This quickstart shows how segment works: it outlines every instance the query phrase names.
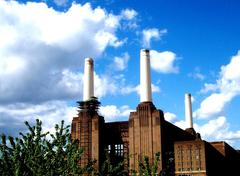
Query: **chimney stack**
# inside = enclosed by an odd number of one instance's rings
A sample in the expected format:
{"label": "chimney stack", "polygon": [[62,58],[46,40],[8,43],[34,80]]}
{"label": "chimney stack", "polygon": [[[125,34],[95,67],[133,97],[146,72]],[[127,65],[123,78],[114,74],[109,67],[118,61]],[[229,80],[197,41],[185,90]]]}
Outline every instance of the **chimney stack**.
{"label": "chimney stack", "polygon": [[150,51],[147,49],[141,49],[140,54],[140,102],[151,102],[152,100],[151,80],[150,67]]}
{"label": "chimney stack", "polygon": [[190,93],[186,93],[185,96],[185,116],[188,129],[189,128],[193,128],[192,112],[192,108],[191,95]]}
{"label": "chimney stack", "polygon": [[93,64],[93,59],[91,58],[86,58],[85,60],[84,73],[84,77],[83,81],[84,79],[83,86],[83,101],[86,101],[92,99],[90,98],[94,96],[94,76],[93,69],[94,71]]}

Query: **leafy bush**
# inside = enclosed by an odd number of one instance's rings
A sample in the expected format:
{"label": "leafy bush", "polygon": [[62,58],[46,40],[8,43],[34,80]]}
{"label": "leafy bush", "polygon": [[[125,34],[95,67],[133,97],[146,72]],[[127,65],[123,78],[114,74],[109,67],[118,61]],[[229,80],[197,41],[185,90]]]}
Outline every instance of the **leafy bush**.
{"label": "leafy bush", "polygon": [[71,141],[71,136],[69,130],[69,126],[65,126],[63,120],[60,125],[55,125],[55,134],[44,133],[42,130],[42,122],[37,119],[35,126],[31,126],[27,121],[25,123],[29,130],[26,134],[20,133],[20,137],[14,138],[11,136],[8,137],[8,143],[6,135],[2,134],[1,136],[0,153],[0,175],[9,176],[19,176],[17,175],[26,176],[30,175],[33,176],[40,176],[44,175],[48,176],[59,175],[81,175],[84,173],[89,173],[93,171],[94,161],[90,161],[86,167],[80,167],[78,162],[83,152],[79,147],[78,141]]}

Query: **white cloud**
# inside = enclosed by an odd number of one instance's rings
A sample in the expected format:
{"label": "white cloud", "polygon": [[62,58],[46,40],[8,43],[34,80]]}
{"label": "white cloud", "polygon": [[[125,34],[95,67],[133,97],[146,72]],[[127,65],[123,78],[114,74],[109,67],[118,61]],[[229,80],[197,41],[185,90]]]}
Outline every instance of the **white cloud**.
{"label": "white cloud", "polygon": [[227,124],[226,118],[223,116],[221,116],[217,118],[212,120],[208,121],[209,122],[201,126],[196,125],[195,127],[197,131],[201,134],[203,138],[212,139],[219,139],[220,136],[222,132],[226,130]]}
{"label": "white cloud", "polygon": [[107,45],[109,45],[117,48],[118,47],[122,45],[123,45],[124,41],[119,41],[115,35],[111,33],[104,31],[98,31],[95,36],[95,40],[99,42],[100,46],[99,48],[101,51],[105,49]]}
{"label": "white cloud", "polygon": [[199,67],[197,67],[195,68],[193,73],[189,73],[188,76],[198,80],[202,80],[201,81],[205,79],[205,77],[201,72]]}
{"label": "white cloud", "polygon": [[137,21],[137,17],[138,13],[135,10],[131,9],[125,9],[121,11],[119,18],[122,19],[123,23],[122,21],[121,27],[123,30],[130,29],[136,29],[138,26]]}
{"label": "white cloud", "polygon": [[203,118],[215,117],[216,115],[220,115],[223,111],[226,104],[230,101],[232,97],[225,94],[219,93],[213,93],[201,102],[200,108],[194,112],[194,117]]}
{"label": "white cloud", "polygon": [[[221,138],[225,140],[235,140],[237,140],[235,139],[240,140],[240,130],[236,131],[229,131],[226,133],[221,133]],[[235,141],[231,141],[233,142]]]}
{"label": "white cloud", "polygon": [[239,141],[240,137],[240,130],[236,131],[231,131],[229,124],[225,116],[220,116],[215,119],[211,120],[206,123],[202,125],[199,125],[195,124],[195,128],[198,133],[199,131],[203,139],[209,140],[211,141],[222,140],[226,140],[231,143],[234,143],[234,140],[238,139]]}
{"label": "white cloud", "polygon": [[[193,124],[195,131],[201,134],[201,138],[208,141],[222,141],[224,140],[233,145],[235,141],[240,139],[240,130],[236,131],[232,131],[230,128],[230,126],[225,116],[220,116],[216,118],[208,121],[207,122],[200,125],[196,123]],[[179,120],[175,119],[175,117],[173,114],[174,120],[173,124],[184,130],[188,127],[186,121],[182,120]]]}
{"label": "white cloud", "polygon": [[103,97],[107,94],[116,94],[118,90],[120,85],[117,84],[114,79],[109,78],[109,76],[105,75],[97,75],[95,72],[94,77],[95,96],[99,98],[99,100],[102,96]]}
{"label": "white cloud", "polygon": [[169,121],[169,122],[173,123],[177,121],[177,117],[176,114],[168,112],[165,112],[164,115],[165,120]]}
{"label": "white cloud", "polygon": [[9,105],[1,105],[0,108],[0,133],[4,132],[5,133],[9,135],[18,135],[19,131],[24,131],[27,129],[24,125],[23,121],[27,121],[31,123],[35,123],[35,119],[37,118],[43,121],[43,130],[46,131],[53,131],[54,129],[54,125],[60,123],[62,119],[66,122],[64,123],[69,125],[73,117],[75,117],[77,112],[75,107],[69,107],[66,102],[60,101],[50,101],[36,105],[28,103],[17,103]]}
{"label": "white cloud", "polygon": [[240,65],[240,54],[238,51],[238,54],[232,57],[229,64],[222,66],[220,71],[219,76],[215,83],[205,83],[203,89],[199,92],[204,93],[211,92],[211,94],[204,99],[201,103],[199,108],[194,112],[194,116],[198,118],[203,118],[207,119],[212,118],[212,120],[210,120],[206,123],[202,125],[195,124],[195,129],[200,132],[203,138],[204,139],[212,141],[217,140],[226,140],[233,145],[235,141],[240,139],[240,131],[232,131],[226,117],[224,116],[225,112],[225,108],[227,104],[231,103],[232,99],[240,94],[240,73],[239,69]]}
{"label": "white cloud", "polygon": [[20,58],[16,56],[9,56],[11,57],[6,57],[1,59],[0,69],[0,73],[1,73],[5,76],[6,76],[18,73],[24,70],[26,66],[25,61]]}
{"label": "white cloud", "polygon": [[151,28],[149,29],[145,29],[142,31],[143,39],[143,47],[150,48],[150,43],[152,39],[156,39],[157,40],[161,39],[162,36],[167,33],[167,30],[166,29],[160,30],[156,28]]}
{"label": "white cloud", "polygon": [[178,67],[174,65],[176,60],[177,60],[176,54],[170,51],[159,52],[154,50],[152,50],[150,51],[151,61],[151,65],[152,69],[158,72],[163,73],[177,73],[179,72],[179,68]]}
{"label": "white cloud", "polygon": [[107,122],[112,121],[126,120],[128,120],[128,118],[130,114],[130,112],[135,111],[131,109],[130,108],[128,105],[121,106],[119,109],[117,106],[113,105],[107,105],[105,106],[101,106],[99,110],[100,114],[105,117],[105,119]]}
{"label": "white cloud", "polygon": [[[117,47],[122,46],[125,40],[119,40],[116,34],[121,25],[121,18],[117,15],[109,13],[104,9],[98,7],[94,9],[88,4],[82,5],[75,3],[65,12],[60,12],[48,7],[43,3],[38,3],[30,2],[21,4],[15,1],[0,1],[0,87],[0,133],[4,133],[15,136],[20,131],[24,131],[27,129],[23,122],[27,120],[31,123],[34,123],[36,118],[43,120],[43,126],[44,130],[54,130],[54,125],[62,120],[69,124],[77,112],[76,107],[72,107],[65,101],[71,99],[80,100],[82,96],[83,78],[82,70],[83,59],[88,56],[95,58],[100,56],[108,46]],[[96,95],[100,98],[108,94],[116,94],[118,86],[122,86],[112,79],[104,75],[99,75],[95,74],[95,89]],[[125,117],[127,112],[127,108],[121,107],[121,114]]]}
{"label": "white cloud", "polygon": [[120,71],[124,70],[127,66],[129,59],[129,54],[127,53],[125,53],[121,56],[123,57],[114,57],[114,61],[113,66],[116,70]]}
{"label": "white cloud", "polygon": [[152,91],[153,93],[157,93],[161,92],[161,89],[159,88],[160,87],[154,84],[152,84],[151,87],[152,87]]}
{"label": "white cloud", "polygon": [[191,95],[191,100],[193,104],[195,101],[195,97]]}
{"label": "white cloud", "polygon": [[206,93],[212,91],[216,91],[218,89],[218,85],[217,84],[205,83],[204,86],[205,87],[200,90],[200,93]]}
{"label": "white cloud", "polygon": [[230,63],[228,65],[224,66],[221,67],[221,76],[225,78],[227,80],[231,80],[229,81],[233,80],[240,81],[240,68],[239,70],[240,64],[240,49],[237,54],[238,55],[233,56]]}
{"label": "white cloud", "polygon": [[[129,85],[126,83],[126,79],[124,75],[122,74],[105,74],[99,75],[95,73],[94,74],[94,80],[95,92],[95,96],[96,96],[101,99],[103,97],[107,95],[125,95],[133,93],[135,93],[139,94],[139,85],[135,86],[133,85]],[[152,85],[152,91],[153,93],[157,93],[161,91],[159,87],[157,85],[153,84]]]}
{"label": "white cloud", "polygon": [[188,128],[187,122],[184,120],[181,120],[177,121],[173,124],[184,130],[187,128]]}
{"label": "white cloud", "polygon": [[124,19],[128,20],[132,20],[133,19],[137,16],[137,12],[135,10],[131,9],[126,9],[121,11],[121,15]]}
{"label": "white cloud", "polygon": [[133,86],[129,85],[127,86],[122,88],[121,90],[122,94],[129,94],[135,92],[139,93],[138,88],[139,90],[139,85],[137,86]]}
{"label": "white cloud", "polygon": [[230,63],[226,65],[221,67],[221,71],[219,75],[220,75],[218,79],[215,84],[205,84],[204,90],[203,88],[200,92],[217,91],[215,92],[214,92],[203,100],[200,105],[200,108],[195,111],[194,115],[199,118],[209,118],[217,116],[222,115],[227,104],[231,102],[232,99],[240,94],[240,53],[238,53],[238,54],[232,57]]}
{"label": "white cloud", "polygon": [[0,83],[0,103],[25,102],[41,102],[50,100],[67,99],[81,96],[81,74],[77,73],[82,66],[84,58],[89,56],[95,58],[100,56],[108,46],[117,47],[122,46],[125,40],[119,40],[116,34],[121,25],[122,18],[109,12],[99,7],[93,9],[89,3],[82,5],[75,3],[65,12],[60,12],[48,7],[45,3],[28,2],[26,3],[19,3],[15,1],[0,1]]}

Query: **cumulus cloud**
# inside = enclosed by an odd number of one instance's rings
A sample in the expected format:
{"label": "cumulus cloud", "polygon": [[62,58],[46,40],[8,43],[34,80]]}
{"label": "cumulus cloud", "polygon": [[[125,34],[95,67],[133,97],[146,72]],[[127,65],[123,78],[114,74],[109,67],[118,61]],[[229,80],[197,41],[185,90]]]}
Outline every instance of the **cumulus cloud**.
{"label": "cumulus cloud", "polygon": [[125,9],[121,11],[119,18],[122,19],[123,22],[122,23],[121,27],[123,30],[128,29],[134,29],[138,27],[137,21],[137,17],[138,13],[135,10],[131,9]]}
{"label": "cumulus cloud", "polygon": [[165,112],[164,115],[165,120],[169,121],[169,122],[173,123],[177,121],[177,117],[176,114],[168,112]]}
{"label": "cumulus cloud", "polygon": [[174,121],[174,125],[175,125],[184,130],[187,128],[188,128],[187,122],[184,120],[179,120],[175,122]]}
{"label": "cumulus cloud", "polygon": [[194,113],[194,117],[195,116],[199,118],[209,118],[218,116],[222,114],[227,104],[231,102],[232,99],[240,94],[240,54],[238,51],[238,54],[232,57],[230,63],[221,67],[220,75],[218,79],[215,84],[205,84],[205,88],[200,91],[203,92],[208,92],[209,90],[214,91],[211,95],[207,97],[201,102],[200,106],[199,110],[198,108]]}
{"label": "cumulus cloud", "polygon": [[224,129],[225,130],[226,130],[227,124],[226,118],[223,116],[221,116],[217,118],[212,120],[208,121],[208,123],[204,124],[201,126],[196,125],[196,127],[195,127],[197,131],[199,131],[202,136],[209,139],[210,138],[214,138],[219,139],[219,134],[220,136]]}
{"label": "cumulus cloud", "polygon": [[[82,75],[77,73],[82,66],[83,62],[83,58],[90,56],[94,58],[99,57],[107,47],[119,47],[125,42],[118,39],[116,33],[120,26],[122,18],[109,12],[99,7],[93,9],[89,3],[82,5],[75,3],[65,12],[60,12],[48,7],[45,3],[40,3],[30,2],[21,4],[15,1],[0,1],[0,83],[0,103],[25,102],[30,102],[32,101],[39,102],[62,99],[68,99],[82,96],[77,92],[81,92],[81,84],[80,80]],[[124,18],[131,18],[130,11],[129,16]]]}
{"label": "cumulus cloud", "polygon": [[133,19],[137,16],[137,12],[135,10],[131,9],[126,9],[121,11],[121,15],[124,19],[128,20],[132,20]]}
{"label": "cumulus cloud", "polygon": [[226,94],[218,93],[213,93],[202,101],[200,105],[200,108],[194,112],[194,116],[199,118],[203,118],[216,117],[214,116],[219,115],[224,112],[224,108],[229,101],[230,101],[232,97]]}
{"label": "cumulus cloud", "polygon": [[152,50],[150,51],[151,61],[151,68],[156,71],[160,73],[177,73],[179,72],[179,68],[175,65],[175,61],[177,60],[176,54],[170,51],[159,52],[154,50]]}
{"label": "cumulus cloud", "polygon": [[46,69],[44,73],[38,73],[38,71],[34,70],[31,73],[31,70],[27,70],[24,72],[18,74],[20,75],[14,75],[7,77],[0,75],[0,82],[3,83],[0,87],[0,91],[3,96],[0,97],[0,103],[26,102],[30,102],[35,103],[47,101],[56,99],[60,100],[81,97],[82,81],[82,73],[77,73],[73,72],[68,69],[59,70],[55,72]]}
{"label": "cumulus cloud", "polygon": [[10,135],[17,136],[19,131],[23,132],[28,129],[24,126],[24,121],[27,121],[31,123],[35,123],[35,118],[37,118],[43,121],[43,130],[46,131],[51,131],[51,133],[54,129],[54,124],[58,124],[63,120],[66,122],[64,123],[69,125],[73,117],[76,116],[77,111],[75,107],[69,107],[67,103],[63,101],[49,101],[37,105],[29,103],[17,103],[9,105],[1,105],[0,108],[0,133],[4,133]]}
{"label": "cumulus cloud", "polygon": [[[82,5],[74,2],[66,11],[62,12],[50,8],[44,3],[29,2],[25,3],[20,3],[16,1],[0,1],[0,88],[0,132],[5,132],[14,136],[17,132],[25,129],[23,121],[27,120],[33,123],[35,118],[39,118],[43,120],[44,129],[53,129],[55,123],[59,123],[63,119],[69,124],[76,111],[75,107],[69,106],[67,100],[80,100],[82,96],[83,78],[83,58],[88,57],[99,58],[108,47],[112,47],[116,48],[122,46],[126,41],[126,39],[119,39],[116,34],[121,27],[123,22],[135,23],[137,14],[134,10],[128,9],[117,14],[111,13],[100,7],[94,8],[88,3]],[[116,94],[119,86],[124,86],[119,79],[115,80],[107,75],[95,73],[95,95],[100,98],[110,94]],[[61,0],[54,1],[59,5],[63,5],[67,1]],[[121,66],[121,68],[125,67],[127,63],[126,57]],[[120,107],[121,112],[124,111],[124,107]]]}
{"label": "cumulus cloud", "polygon": [[[201,138],[208,141],[226,141],[232,145],[238,140],[240,139],[240,130],[236,131],[232,131],[226,117],[224,116],[220,116],[208,121],[203,123],[200,126],[197,122],[193,124],[195,131],[201,134]],[[173,123],[180,128],[184,130],[184,129],[188,128],[186,121],[182,120],[175,119],[175,117],[173,114],[174,119]],[[170,116],[171,118],[171,114],[170,112]],[[168,115],[165,117],[166,118]]]}
{"label": "cumulus cloud", "polygon": [[162,36],[167,33],[167,30],[166,29],[160,30],[156,28],[148,28],[150,29],[145,29],[142,31],[143,39],[142,44],[143,42],[143,47],[150,48],[150,44],[152,39],[156,39],[157,40],[161,39]]}
{"label": "cumulus cloud", "polygon": [[128,120],[128,118],[130,114],[130,112],[135,111],[131,109],[129,109],[131,108],[127,105],[122,106],[118,108],[116,105],[107,105],[105,106],[101,106],[99,110],[100,114],[106,118],[104,119],[108,122],[113,121],[125,120]]}
{"label": "cumulus cloud", "polygon": [[122,86],[118,84],[117,84],[115,80],[110,78],[108,75],[97,75],[95,72],[94,74],[94,82],[95,96],[99,98],[99,99],[104,96],[108,94],[114,94],[118,93],[119,86]]}
{"label": "cumulus cloud", "polygon": [[211,120],[206,123],[202,125],[199,125],[195,124],[195,129],[201,134],[204,139],[207,139],[211,141],[218,140],[226,140],[231,143],[234,143],[234,140],[238,139],[239,141],[240,137],[240,130],[236,131],[232,131],[228,122],[227,123],[227,118],[224,116],[220,116],[215,119]]}
{"label": "cumulus cloud", "polygon": [[116,57],[118,56],[114,57],[114,61],[113,65],[114,69],[120,71],[124,70],[127,66],[129,59],[129,55],[128,53],[124,53],[121,57]]}
{"label": "cumulus cloud", "polygon": [[218,85],[209,83],[205,83],[204,86],[205,87],[200,90],[200,93],[205,93],[210,92],[214,91],[213,92],[217,90],[218,90]]}
{"label": "cumulus cloud", "polygon": [[232,56],[230,61],[227,65],[223,65],[219,73],[219,76],[215,83],[205,83],[203,89],[199,92],[206,93],[210,92],[210,95],[205,98],[200,104],[200,107],[194,112],[194,116],[198,118],[198,120],[203,119],[208,121],[202,125],[194,124],[195,129],[200,132],[203,138],[211,141],[218,140],[226,140],[232,144],[236,141],[236,139],[240,140],[240,131],[235,131],[231,130],[230,125],[227,120],[225,116],[225,110],[227,105],[230,104],[233,98],[240,95],[240,54],[239,52],[234,56]]}

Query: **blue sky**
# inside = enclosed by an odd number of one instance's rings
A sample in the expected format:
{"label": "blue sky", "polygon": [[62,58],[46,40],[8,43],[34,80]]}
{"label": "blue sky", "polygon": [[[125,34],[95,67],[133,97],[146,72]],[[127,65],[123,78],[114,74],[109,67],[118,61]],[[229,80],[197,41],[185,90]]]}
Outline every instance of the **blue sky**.
{"label": "blue sky", "polygon": [[225,140],[236,148],[240,148],[240,121],[239,117],[240,91],[240,32],[239,13],[240,3],[236,0],[210,0],[193,1],[185,0],[179,1],[165,0],[141,2],[137,0],[74,1],[66,0],[54,0],[22,1],[0,1],[0,8],[0,132],[15,135],[21,130],[25,130],[23,122],[27,120],[33,122],[35,118],[42,118],[45,130],[53,130],[55,123],[59,123],[63,118],[68,124],[76,113],[75,102],[82,99],[82,89],[83,63],[85,57],[93,57],[95,62],[95,91],[102,104],[100,111],[105,117],[106,121],[127,120],[130,111],[134,110],[139,102],[138,88],[139,82],[139,53],[141,48],[149,48],[151,52],[151,69],[153,89],[153,101],[156,107],[163,110],[167,120],[184,129],[186,125],[184,121],[184,95],[187,91],[193,95],[194,126],[204,139],[211,141]]}

